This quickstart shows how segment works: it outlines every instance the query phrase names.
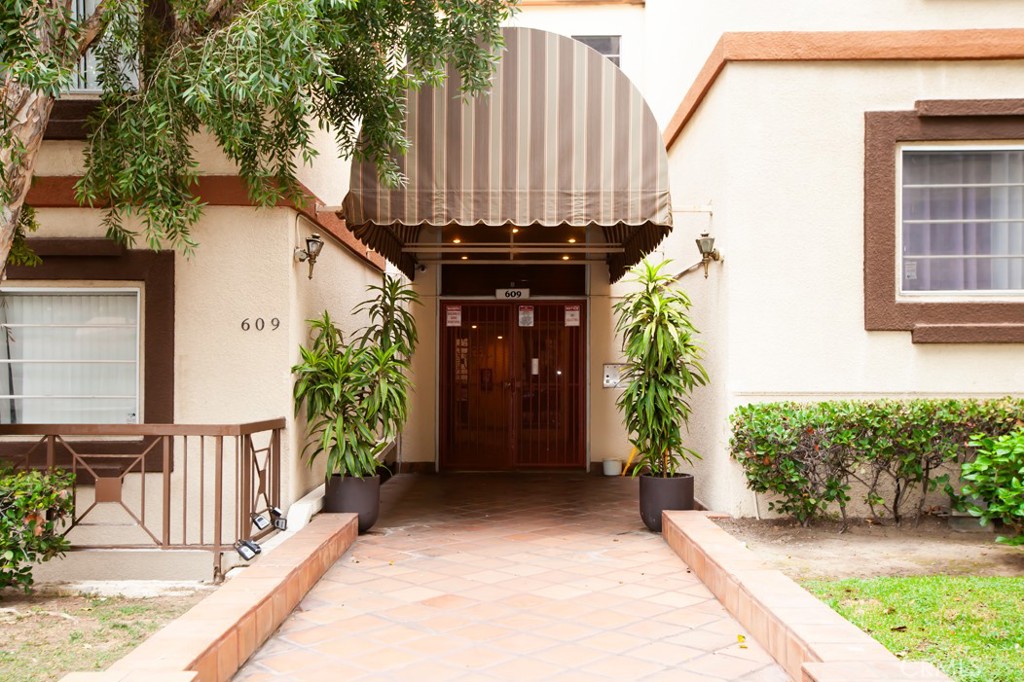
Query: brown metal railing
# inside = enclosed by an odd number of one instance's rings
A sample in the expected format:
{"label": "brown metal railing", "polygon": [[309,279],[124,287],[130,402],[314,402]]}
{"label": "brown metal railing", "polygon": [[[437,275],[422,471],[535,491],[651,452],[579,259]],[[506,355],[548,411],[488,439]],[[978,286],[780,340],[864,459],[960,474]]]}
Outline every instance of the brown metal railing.
{"label": "brown metal railing", "polygon": [[36,424],[0,425],[0,458],[18,467],[65,468],[75,473],[74,514],[64,532],[75,549],[116,548],[204,549],[213,553],[214,580],[221,579],[223,553],[232,549],[236,540],[248,538],[258,540],[272,531],[272,527],[259,531],[253,525],[252,518],[280,505],[281,473],[281,438],[285,418],[231,425],[140,424],[136,425]]}

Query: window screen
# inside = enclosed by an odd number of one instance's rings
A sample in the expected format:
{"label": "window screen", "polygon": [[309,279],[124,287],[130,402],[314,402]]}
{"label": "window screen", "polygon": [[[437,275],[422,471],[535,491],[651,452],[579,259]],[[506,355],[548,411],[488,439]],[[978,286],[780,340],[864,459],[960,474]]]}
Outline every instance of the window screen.
{"label": "window screen", "polygon": [[903,149],[902,156],[901,290],[905,293],[928,292],[967,292],[1024,293],[1024,149]]}
{"label": "window screen", "polygon": [[0,423],[139,423],[139,290],[24,290],[10,289],[0,292],[0,327],[3,333],[0,343]]}

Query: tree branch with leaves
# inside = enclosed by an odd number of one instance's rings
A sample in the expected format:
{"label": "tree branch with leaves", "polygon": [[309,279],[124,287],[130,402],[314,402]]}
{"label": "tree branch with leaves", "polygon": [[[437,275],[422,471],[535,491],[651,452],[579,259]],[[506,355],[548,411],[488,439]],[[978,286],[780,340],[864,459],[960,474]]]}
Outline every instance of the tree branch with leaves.
{"label": "tree branch with leaves", "polygon": [[6,0],[0,19],[0,34],[11,37],[0,48],[0,254],[5,262],[16,233],[27,226],[22,210],[54,98],[69,87],[80,56],[92,46],[98,66],[99,106],[89,121],[84,173],[75,190],[82,204],[104,208],[107,236],[129,245],[141,241],[153,248],[175,247],[187,252],[197,245],[191,231],[203,209],[194,192],[199,170],[194,144],[198,135],[209,134],[238,169],[256,206],[304,199],[296,172],[317,157],[316,130],[331,130],[340,154],[374,162],[384,183],[394,185],[403,181],[395,158],[410,147],[404,134],[405,90],[443,82],[446,64],[454,64],[467,97],[487,90],[502,43],[500,26],[514,11],[514,0],[119,0],[102,0],[90,17],[74,18],[69,0]]}

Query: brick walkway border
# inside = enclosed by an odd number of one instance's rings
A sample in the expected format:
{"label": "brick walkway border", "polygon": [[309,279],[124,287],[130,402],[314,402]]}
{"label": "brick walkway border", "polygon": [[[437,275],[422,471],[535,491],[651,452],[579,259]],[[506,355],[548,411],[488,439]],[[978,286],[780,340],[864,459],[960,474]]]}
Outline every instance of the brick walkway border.
{"label": "brick walkway border", "polygon": [[277,629],[311,588],[354,542],[357,535],[357,520],[355,514],[319,514],[312,522],[223,585],[183,615],[167,625],[105,671],[71,673],[62,678],[62,682],[228,682],[239,668]]}

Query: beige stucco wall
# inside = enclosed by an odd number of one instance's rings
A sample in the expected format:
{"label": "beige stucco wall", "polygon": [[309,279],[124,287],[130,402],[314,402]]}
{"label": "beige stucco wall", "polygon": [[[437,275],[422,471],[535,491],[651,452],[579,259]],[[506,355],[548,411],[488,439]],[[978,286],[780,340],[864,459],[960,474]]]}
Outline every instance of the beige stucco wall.
{"label": "beige stucco wall", "polygon": [[430,263],[423,272],[418,272],[413,286],[421,301],[421,305],[416,308],[416,316],[419,338],[419,345],[412,359],[410,379],[413,389],[411,396],[408,421],[401,437],[400,455],[403,462],[436,462],[437,425],[438,419],[437,405],[438,379],[438,308],[439,266]]}
{"label": "beige stucco wall", "polygon": [[723,32],[746,31],[839,31],[1010,28],[1021,26],[1021,10],[1019,0],[987,0],[983,2],[958,2],[954,0],[859,0],[855,2],[829,3],[826,12],[820,0],[791,0],[782,5],[761,0],[689,0],[647,0],[642,6],[632,5],[622,6],[585,3],[575,7],[543,6],[525,6],[513,23],[569,35],[600,34],[622,36],[622,68],[639,87],[661,125],[665,126]]}
{"label": "beige stucco wall", "polygon": [[[1024,351],[1017,345],[956,344],[914,345],[908,332],[866,332],[863,317],[863,201],[864,111],[912,109],[916,99],[1001,98],[1024,87],[1024,73],[1018,63],[929,63],[787,64],[733,63],[726,68],[670,153],[674,204],[712,205],[711,229],[726,259],[706,283],[689,277],[697,300],[709,287],[707,305],[697,305],[697,319],[704,328],[713,385],[710,410],[696,414],[691,429],[696,447],[707,455],[698,469],[698,494],[714,508],[747,515],[754,511],[752,494],[743,492],[742,474],[727,456],[727,416],[737,405],[760,401],[957,395],[982,397],[1021,393],[1024,382]],[[671,256],[675,237],[664,249]]]}

